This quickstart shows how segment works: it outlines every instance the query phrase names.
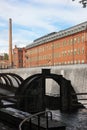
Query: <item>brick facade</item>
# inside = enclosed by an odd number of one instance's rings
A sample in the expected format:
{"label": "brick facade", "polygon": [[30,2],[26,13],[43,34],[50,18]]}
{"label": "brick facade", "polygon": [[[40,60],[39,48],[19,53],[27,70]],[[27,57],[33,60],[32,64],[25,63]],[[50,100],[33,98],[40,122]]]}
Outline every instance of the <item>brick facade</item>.
{"label": "brick facade", "polygon": [[[61,65],[74,64],[86,64],[87,62],[87,22],[85,22],[80,24],[65,30],[58,32],[54,32],[37,39],[33,41],[33,43],[27,46],[26,47],[24,53],[22,53],[23,55],[23,60],[22,62],[24,67],[30,67],[47,66]],[[16,62],[20,61],[19,60],[17,55],[15,60]],[[17,65],[18,69],[20,67],[19,63],[17,63]]]}
{"label": "brick facade", "polygon": [[15,48],[13,50],[13,68],[22,68],[23,66],[23,52],[24,48],[17,48],[17,46],[15,46]]}

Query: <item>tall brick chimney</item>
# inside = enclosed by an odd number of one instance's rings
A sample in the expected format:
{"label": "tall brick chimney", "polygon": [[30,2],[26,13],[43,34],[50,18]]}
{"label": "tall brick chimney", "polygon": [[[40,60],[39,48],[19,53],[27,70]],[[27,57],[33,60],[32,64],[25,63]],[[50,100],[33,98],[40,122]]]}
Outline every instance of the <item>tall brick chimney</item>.
{"label": "tall brick chimney", "polygon": [[9,65],[11,68],[13,64],[12,53],[12,20],[13,19],[9,18]]}

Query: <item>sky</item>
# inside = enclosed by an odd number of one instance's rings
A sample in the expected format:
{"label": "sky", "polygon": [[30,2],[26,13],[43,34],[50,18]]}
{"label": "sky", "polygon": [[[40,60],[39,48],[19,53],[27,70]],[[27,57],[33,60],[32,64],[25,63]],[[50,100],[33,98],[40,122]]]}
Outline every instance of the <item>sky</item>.
{"label": "sky", "polygon": [[87,21],[87,6],[86,8],[82,8],[82,6],[79,2],[79,0],[75,0],[73,3],[72,0],[0,0],[0,53],[8,53],[9,43],[9,34],[8,36],[9,28],[9,18],[13,19],[12,20],[12,47],[14,48],[15,44],[18,47],[25,47],[33,42],[33,40],[50,33],[53,32],[57,32],[61,30],[63,30],[81,23]]}

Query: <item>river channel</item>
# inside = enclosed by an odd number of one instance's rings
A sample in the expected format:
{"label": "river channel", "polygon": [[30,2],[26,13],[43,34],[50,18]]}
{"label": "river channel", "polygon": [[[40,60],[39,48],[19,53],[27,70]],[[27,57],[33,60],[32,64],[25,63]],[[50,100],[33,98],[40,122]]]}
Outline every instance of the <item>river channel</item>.
{"label": "river channel", "polygon": [[85,109],[80,109],[77,111],[70,113],[63,113],[58,110],[54,111],[52,111],[53,113],[53,118],[62,122],[66,124],[67,128],[66,126],[66,130],[87,130],[87,108]]}

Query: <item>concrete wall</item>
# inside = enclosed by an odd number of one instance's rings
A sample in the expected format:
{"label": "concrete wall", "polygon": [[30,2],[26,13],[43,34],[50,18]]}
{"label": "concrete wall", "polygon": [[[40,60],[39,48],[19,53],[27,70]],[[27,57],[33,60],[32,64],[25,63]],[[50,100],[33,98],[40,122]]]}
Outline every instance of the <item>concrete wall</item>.
{"label": "concrete wall", "polygon": [[[42,69],[43,68],[47,68],[51,69],[51,72],[56,74],[60,74],[64,76],[66,79],[71,80],[71,83],[76,91],[77,92],[87,92],[87,65],[85,64],[81,64],[83,65],[73,65],[59,66],[49,67],[51,66],[47,67],[43,67],[31,68],[26,68],[14,69],[10,69],[0,70],[1,74],[3,72],[10,72],[15,73],[19,75],[24,78],[24,79],[33,74],[40,73],[41,73]],[[47,84],[46,91],[47,93],[51,93],[58,94],[59,88],[57,84],[52,80],[47,80]]]}

